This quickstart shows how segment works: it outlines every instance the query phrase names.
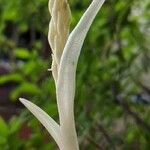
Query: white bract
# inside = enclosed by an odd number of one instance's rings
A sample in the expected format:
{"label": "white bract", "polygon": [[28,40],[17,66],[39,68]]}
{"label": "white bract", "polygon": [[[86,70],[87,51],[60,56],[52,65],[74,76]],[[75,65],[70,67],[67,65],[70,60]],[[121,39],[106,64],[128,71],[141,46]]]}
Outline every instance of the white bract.
{"label": "white bract", "polygon": [[[75,82],[76,70],[77,64],[81,49],[87,33],[96,15],[103,4],[105,0],[93,0],[92,2],[86,11],[83,15],[78,23],[74,29],[70,34],[68,38],[61,56],[59,62],[59,67],[57,67],[57,78],[55,79],[56,89],[57,103],[59,115],[60,122],[59,124],[55,122],[52,118],[37,106],[34,104],[20,97],[20,101],[32,112],[48,131],[54,139],[58,145],[60,150],[79,150],[79,148],[76,131],[75,127],[74,114],[74,106],[75,86]],[[55,0],[51,0],[49,4],[52,3],[53,5]],[[52,8],[50,8],[51,12]]]}

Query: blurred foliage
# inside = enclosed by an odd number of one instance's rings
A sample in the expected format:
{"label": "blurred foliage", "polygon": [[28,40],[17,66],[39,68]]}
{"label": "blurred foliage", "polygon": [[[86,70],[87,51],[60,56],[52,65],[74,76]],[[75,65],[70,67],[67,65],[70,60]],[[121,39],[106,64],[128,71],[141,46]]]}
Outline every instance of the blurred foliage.
{"label": "blurred foliage", "polygon": [[[150,104],[136,103],[136,100],[133,101],[133,97],[142,92],[149,92],[150,90],[140,82],[142,75],[150,71],[150,54],[149,50],[150,36],[149,32],[150,30],[150,4],[149,0],[128,0],[124,1],[120,0],[107,0],[97,17],[89,32],[83,47],[77,70],[77,77],[75,105],[75,114],[77,130],[81,149],[93,150],[98,149],[150,150]],[[55,99],[55,88],[51,73],[46,71],[50,66],[51,62],[50,49],[47,45],[47,37],[48,25],[50,17],[48,11],[47,4],[48,0],[0,0],[0,56],[1,62],[8,62],[11,67],[11,73],[0,77],[0,85],[4,85],[12,80],[17,86],[11,91],[10,98],[14,102],[18,101],[18,97],[22,96],[32,101],[41,107],[55,119],[58,120],[57,108]],[[19,115],[7,122],[0,118],[0,149],[7,150],[42,150],[53,149],[57,146],[50,137],[46,141],[48,134],[40,125],[36,119],[25,109]],[[71,30],[75,26],[84,11],[89,6],[90,0],[69,0],[72,12]],[[30,136],[25,139],[19,138],[20,127],[26,123],[32,131]]]}

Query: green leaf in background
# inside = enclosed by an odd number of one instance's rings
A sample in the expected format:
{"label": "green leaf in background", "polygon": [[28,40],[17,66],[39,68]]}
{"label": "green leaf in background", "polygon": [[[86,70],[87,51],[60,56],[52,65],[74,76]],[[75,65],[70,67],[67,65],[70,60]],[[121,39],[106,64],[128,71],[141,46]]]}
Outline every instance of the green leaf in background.
{"label": "green leaf in background", "polygon": [[12,82],[18,82],[16,83],[21,82],[24,80],[22,76],[20,75],[22,74],[16,73],[11,73],[13,74],[8,74],[4,76],[0,76],[0,85],[7,84],[5,83]]}
{"label": "green leaf in background", "polygon": [[8,20],[6,21],[14,20],[15,20],[15,19],[17,16],[17,12],[15,8],[13,10],[11,6],[11,9],[8,4],[8,7],[6,8],[7,12],[6,10],[5,13],[3,15],[3,19]]}
{"label": "green leaf in background", "polygon": [[1,145],[7,144],[7,138],[0,135],[0,148],[2,148]]}
{"label": "green leaf in background", "polygon": [[23,83],[17,87],[13,90],[10,96],[11,100],[15,101],[23,94],[31,95],[35,95],[40,93],[40,88],[34,84],[33,83],[25,82]]}
{"label": "green leaf in background", "polygon": [[28,27],[29,28],[27,24],[25,22],[21,22],[19,28],[20,33],[21,32],[25,32],[28,31]]}
{"label": "green leaf in background", "polygon": [[15,117],[14,117],[10,120],[9,125],[9,129],[11,134],[15,133],[19,128],[20,130],[23,120],[23,119]]}
{"label": "green leaf in background", "polygon": [[2,136],[7,137],[9,133],[9,129],[6,122],[4,121],[2,117],[0,117],[0,136]]}
{"label": "green leaf in background", "polygon": [[23,48],[18,48],[14,50],[14,51],[16,58],[25,59],[26,59],[30,58],[31,54],[27,49]]}

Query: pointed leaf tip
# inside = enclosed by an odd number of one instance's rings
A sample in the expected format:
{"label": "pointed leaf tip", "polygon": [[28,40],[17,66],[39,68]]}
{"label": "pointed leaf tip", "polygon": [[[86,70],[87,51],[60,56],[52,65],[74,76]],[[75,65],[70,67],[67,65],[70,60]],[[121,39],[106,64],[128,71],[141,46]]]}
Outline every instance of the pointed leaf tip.
{"label": "pointed leaf tip", "polygon": [[27,100],[23,98],[19,98],[19,100],[22,104],[26,105],[24,104],[28,101]]}

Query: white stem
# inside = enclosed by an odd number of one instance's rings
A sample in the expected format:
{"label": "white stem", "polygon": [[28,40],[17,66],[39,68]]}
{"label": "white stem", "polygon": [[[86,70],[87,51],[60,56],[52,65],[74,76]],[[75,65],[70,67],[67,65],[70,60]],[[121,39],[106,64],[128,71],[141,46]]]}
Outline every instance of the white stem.
{"label": "white stem", "polygon": [[93,1],[87,10],[84,14],[75,28],[70,35],[65,46],[61,59],[60,64],[60,68],[58,74],[58,79],[56,88],[57,96],[58,109],[60,117],[61,132],[62,132],[63,137],[65,146],[65,150],[79,150],[78,145],[77,138],[74,121],[74,106],[75,86],[76,68],[81,48],[82,46],[87,33],[95,17],[105,0],[93,0]]}

